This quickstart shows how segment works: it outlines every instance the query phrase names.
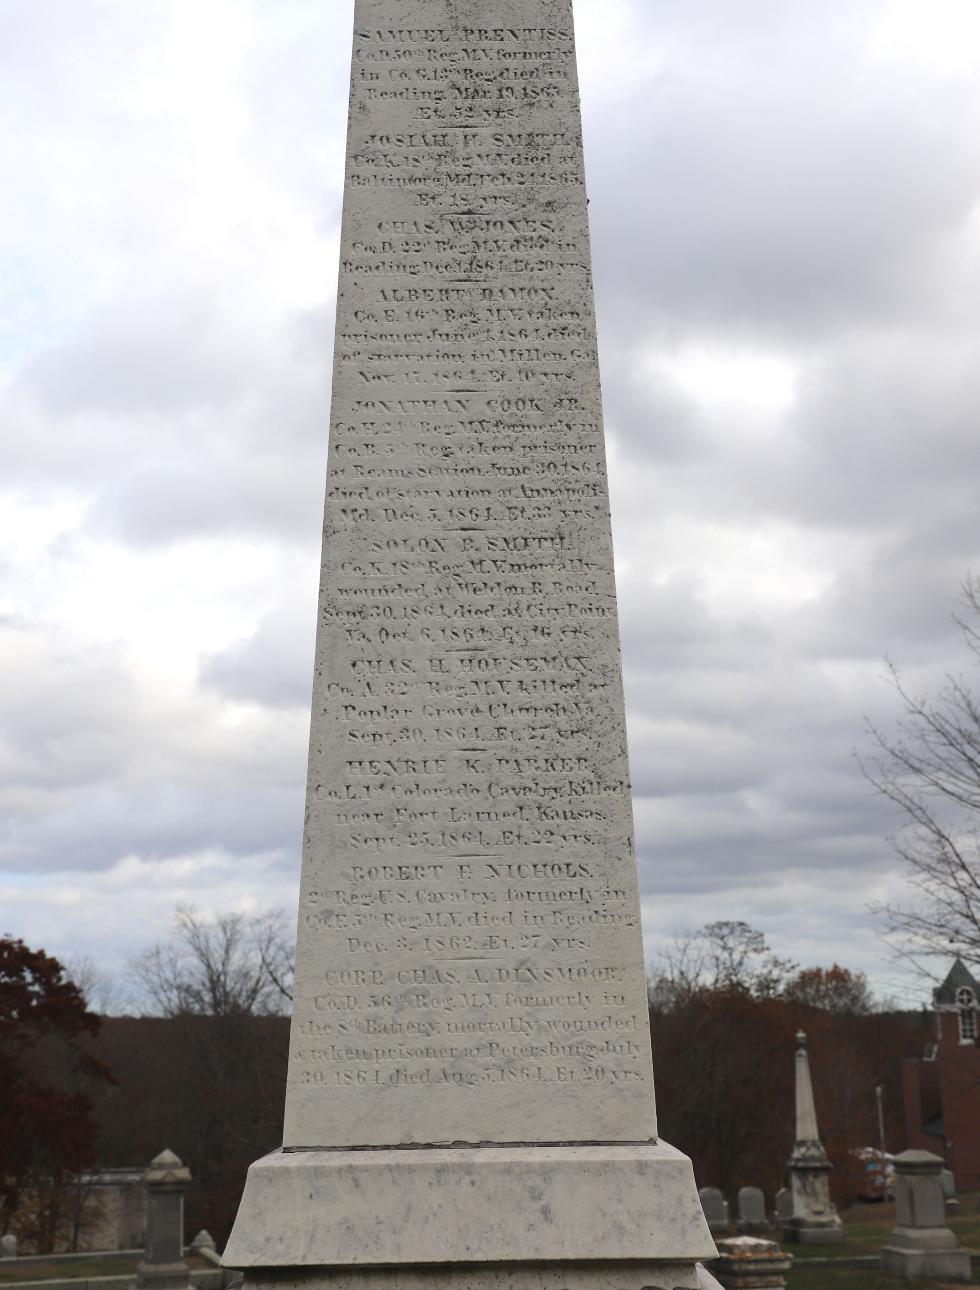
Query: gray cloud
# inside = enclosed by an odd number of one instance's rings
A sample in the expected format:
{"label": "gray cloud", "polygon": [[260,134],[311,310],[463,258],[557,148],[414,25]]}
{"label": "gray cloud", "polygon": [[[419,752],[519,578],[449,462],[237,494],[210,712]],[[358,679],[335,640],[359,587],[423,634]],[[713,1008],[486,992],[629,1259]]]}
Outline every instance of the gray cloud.
{"label": "gray cloud", "polygon": [[285,604],[262,620],[252,635],[205,659],[200,670],[202,683],[233,699],[257,702],[274,708],[289,707],[309,708],[312,683],[315,624],[315,604],[313,596],[309,596],[304,604]]}
{"label": "gray cloud", "polygon": [[[980,475],[976,213],[980,201],[979,82],[965,7],[943,0],[911,30],[909,10],[887,0],[747,0],[743,4],[577,0],[588,168],[642,887],[651,945],[672,927],[738,911],[792,954],[795,940],[883,974],[865,901],[897,879],[884,838],[896,821],[855,771],[864,714],[886,723],[895,709],[881,659],[887,652],[925,683],[958,663],[950,610],[964,572],[980,567],[975,481]],[[195,9],[167,0],[131,6],[14,0],[3,8],[0,49],[9,119],[0,164],[19,180],[0,213],[9,322],[0,326],[0,399],[0,661],[16,682],[0,696],[0,890],[24,935],[73,954],[113,937],[119,959],[149,939],[139,915],[150,887],[155,919],[177,889],[207,903],[278,903],[295,882],[304,780],[349,54],[350,5],[250,0]],[[91,921],[58,919],[64,888],[79,882],[101,913]]]}

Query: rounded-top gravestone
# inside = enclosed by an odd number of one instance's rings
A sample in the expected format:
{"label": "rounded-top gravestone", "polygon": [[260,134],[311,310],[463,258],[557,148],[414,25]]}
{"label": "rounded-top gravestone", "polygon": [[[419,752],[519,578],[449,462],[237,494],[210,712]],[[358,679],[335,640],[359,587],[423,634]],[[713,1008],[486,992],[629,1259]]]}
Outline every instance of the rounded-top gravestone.
{"label": "rounded-top gravestone", "polygon": [[730,1228],[729,1204],[719,1189],[711,1187],[704,1187],[699,1189],[699,1196],[706,1221],[713,1236],[722,1233],[728,1232]]}
{"label": "rounded-top gravestone", "polygon": [[737,1200],[737,1225],[739,1232],[747,1234],[765,1233],[769,1231],[769,1223],[767,1218],[765,1196],[759,1187],[746,1186],[739,1189]]}

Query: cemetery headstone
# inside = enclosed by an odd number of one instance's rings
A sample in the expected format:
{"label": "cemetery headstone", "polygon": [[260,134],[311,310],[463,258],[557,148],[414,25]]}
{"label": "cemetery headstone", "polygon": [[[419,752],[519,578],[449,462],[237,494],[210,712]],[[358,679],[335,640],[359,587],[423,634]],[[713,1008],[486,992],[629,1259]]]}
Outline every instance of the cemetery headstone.
{"label": "cemetery headstone", "polygon": [[11,1233],[7,1233],[0,1237],[0,1259],[11,1259],[17,1257],[17,1236]]}
{"label": "cemetery headstone", "polygon": [[956,1195],[955,1177],[952,1171],[944,1168],[941,1175],[945,1207],[947,1215],[954,1215],[959,1213],[960,1205]]}
{"label": "cemetery headstone", "polygon": [[790,1188],[782,1188],[776,1193],[775,1200],[775,1217],[776,1225],[781,1227],[784,1222],[792,1216],[792,1194]]}
{"label": "cemetery headstone", "polygon": [[699,1196],[706,1221],[713,1236],[728,1232],[730,1227],[729,1204],[719,1189],[710,1187],[699,1188]]}
{"label": "cemetery headstone", "polygon": [[193,1252],[198,1253],[204,1250],[216,1250],[216,1245],[214,1239],[207,1230],[201,1229],[196,1235],[191,1242],[188,1248]]}
{"label": "cemetery headstone", "polygon": [[148,1193],[147,1233],[145,1254],[137,1269],[136,1287],[140,1290],[189,1290],[189,1270],[184,1260],[184,1235],[183,1230],[184,1196],[191,1178],[190,1171],[172,1151],[164,1150],[152,1162],[144,1177]]}
{"label": "cemetery headstone", "polygon": [[795,1111],[796,1127],[794,1148],[787,1166],[790,1176],[791,1212],[782,1229],[783,1239],[806,1244],[841,1243],[844,1239],[843,1225],[830,1197],[829,1174],[833,1167],[820,1141],[805,1032],[801,1030],[796,1037],[795,1088]]}
{"label": "cemetery headstone", "polygon": [[737,1227],[739,1232],[745,1234],[755,1234],[769,1232],[769,1225],[764,1194],[759,1187],[746,1186],[739,1189],[737,1196]]}
{"label": "cemetery headstone", "polygon": [[594,1285],[696,1287],[698,1259],[714,1254],[688,1160],[657,1138],[639,914],[599,385],[571,0],[356,0],[333,392],[294,1003],[282,1149],[253,1164],[223,1261],[258,1283],[271,1269],[299,1278],[399,1287],[423,1264],[456,1285],[525,1287]]}
{"label": "cemetery headstone", "polygon": [[947,1225],[942,1175],[943,1163],[941,1158],[927,1151],[909,1150],[895,1157],[896,1225],[881,1252],[882,1271],[910,1280],[927,1279],[947,1282],[971,1280],[970,1253],[960,1246],[956,1236]]}
{"label": "cemetery headstone", "polygon": [[717,1244],[719,1256],[712,1265],[712,1270],[725,1290],[782,1290],[786,1285],[786,1275],[793,1263],[793,1256],[783,1251],[777,1242],[747,1235],[720,1239]]}

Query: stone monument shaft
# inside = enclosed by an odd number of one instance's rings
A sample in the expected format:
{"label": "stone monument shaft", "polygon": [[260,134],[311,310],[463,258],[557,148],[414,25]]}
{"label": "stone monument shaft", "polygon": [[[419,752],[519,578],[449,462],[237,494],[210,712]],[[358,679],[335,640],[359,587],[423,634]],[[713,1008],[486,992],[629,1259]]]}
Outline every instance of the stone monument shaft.
{"label": "stone monument shaft", "polygon": [[283,1149],[253,1163],[224,1260],[255,1290],[366,1290],[695,1290],[698,1258],[714,1254],[688,1160],[656,1136],[597,357],[571,0],[357,0],[296,977]]}
{"label": "stone monument shaft", "polygon": [[573,29],[570,0],[357,1],[295,1000],[286,1112],[286,1147],[464,1142],[649,1140],[656,1132],[638,906]]}

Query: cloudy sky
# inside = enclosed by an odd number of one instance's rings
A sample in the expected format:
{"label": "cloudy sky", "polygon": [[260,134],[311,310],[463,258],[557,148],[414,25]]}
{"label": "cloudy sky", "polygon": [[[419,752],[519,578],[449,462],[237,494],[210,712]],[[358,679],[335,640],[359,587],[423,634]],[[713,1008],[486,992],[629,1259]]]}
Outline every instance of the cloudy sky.
{"label": "cloudy sky", "polygon": [[[890,963],[867,905],[903,890],[886,838],[896,821],[855,770],[866,715],[888,724],[897,704],[883,677],[886,653],[918,685],[963,662],[950,614],[963,575],[980,569],[980,5],[959,0],[575,0],[645,924],[651,956],[670,934],[721,917],[744,917],[801,964],[839,962],[869,971],[879,988],[914,1003],[922,996]],[[166,930],[177,899],[210,911],[293,907],[298,876],[350,46],[350,0],[0,0],[0,539],[0,927],[61,956],[93,956],[111,973]]]}

